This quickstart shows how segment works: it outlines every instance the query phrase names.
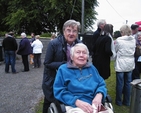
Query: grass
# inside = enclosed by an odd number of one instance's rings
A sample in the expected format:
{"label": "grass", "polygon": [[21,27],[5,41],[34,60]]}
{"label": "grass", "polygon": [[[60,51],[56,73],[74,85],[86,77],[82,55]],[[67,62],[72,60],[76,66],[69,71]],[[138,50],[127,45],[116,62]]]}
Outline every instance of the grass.
{"label": "grass", "polygon": [[[112,99],[112,104],[114,109],[114,113],[129,113],[129,107],[125,106],[119,106],[115,105],[115,99],[116,89],[115,91],[116,83],[116,77],[114,67],[114,63],[115,62],[111,61],[111,75],[106,81],[108,92],[109,96],[110,95]],[[42,113],[42,109],[43,101],[42,99],[36,108],[36,113]]]}
{"label": "grass", "polygon": [[115,62],[111,61],[111,75],[106,81],[107,88],[108,90],[108,94],[111,96],[112,100],[112,104],[114,109],[114,113],[129,113],[129,107],[125,106],[117,106],[115,103],[116,88],[116,77],[114,67],[114,63]]}
{"label": "grass", "polygon": [[35,109],[36,113],[42,113],[43,103],[43,99],[41,99],[39,103],[36,107]]}

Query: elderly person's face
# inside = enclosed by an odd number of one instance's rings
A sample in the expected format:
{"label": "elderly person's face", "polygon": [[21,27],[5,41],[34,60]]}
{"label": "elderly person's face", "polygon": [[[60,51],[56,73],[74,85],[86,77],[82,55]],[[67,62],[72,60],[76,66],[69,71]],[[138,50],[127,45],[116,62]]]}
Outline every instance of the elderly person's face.
{"label": "elderly person's face", "polygon": [[105,23],[100,24],[99,28],[102,30],[103,30],[105,25],[106,25],[106,21]]}
{"label": "elderly person's face", "polygon": [[70,46],[76,39],[78,35],[78,30],[77,25],[73,26],[68,26],[64,29],[63,34],[64,32],[64,36],[68,44],[69,42]]}
{"label": "elderly person's face", "polygon": [[76,48],[75,46],[74,53],[71,59],[72,59],[73,65],[80,68],[84,66],[87,62],[88,58],[88,55],[86,49],[82,46],[77,46]]}
{"label": "elderly person's face", "polygon": [[138,34],[138,39],[141,43],[141,34],[139,36]]}

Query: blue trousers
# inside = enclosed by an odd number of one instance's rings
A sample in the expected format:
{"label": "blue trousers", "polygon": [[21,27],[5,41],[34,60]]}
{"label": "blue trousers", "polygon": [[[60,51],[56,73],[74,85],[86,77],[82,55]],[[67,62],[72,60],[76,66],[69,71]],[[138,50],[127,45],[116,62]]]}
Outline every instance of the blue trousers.
{"label": "blue trousers", "polygon": [[9,67],[11,64],[11,69],[14,74],[16,72],[15,65],[16,56],[15,51],[5,51],[5,72],[8,73],[9,71]]}
{"label": "blue trousers", "polygon": [[[127,106],[131,105],[130,104],[130,96],[131,88],[130,83],[132,80],[132,71],[128,72],[116,72],[116,104],[120,106],[123,104]],[[123,96],[123,101],[122,98],[122,94]]]}

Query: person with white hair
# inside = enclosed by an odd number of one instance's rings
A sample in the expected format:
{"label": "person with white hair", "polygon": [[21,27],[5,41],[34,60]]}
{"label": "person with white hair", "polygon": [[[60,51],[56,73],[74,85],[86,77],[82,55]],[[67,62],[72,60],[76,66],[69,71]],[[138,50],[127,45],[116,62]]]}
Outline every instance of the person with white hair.
{"label": "person with white hair", "polygon": [[30,42],[26,36],[26,34],[25,33],[21,33],[21,38],[22,38],[19,44],[19,48],[17,52],[17,54],[21,55],[22,57],[22,62],[24,66],[24,70],[21,72],[25,72],[29,71],[29,64],[28,59],[28,55],[32,53],[32,50]]}
{"label": "person with white hair", "polygon": [[92,58],[92,62],[95,67],[96,67],[100,74],[104,79],[108,79],[109,78],[111,74],[110,73],[110,62],[112,55],[114,59],[116,54],[115,51],[114,42],[112,37],[113,31],[113,25],[111,24],[106,24],[103,30],[103,32],[99,37],[95,43],[95,44],[93,48],[94,55],[93,53]]}
{"label": "person with white hair", "polygon": [[100,35],[103,31],[104,27],[106,23],[106,20],[105,19],[101,19],[97,21],[97,30],[94,32],[91,45],[92,51],[89,52],[93,55],[94,53],[93,52],[93,48],[95,44],[96,41]]}
{"label": "person with white hair", "polygon": [[[70,53],[71,61],[67,62],[67,64],[64,64],[60,66],[57,72],[53,87],[54,91],[54,94],[55,98],[66,105],[66,113],[97,113],[101,110],[102,102],[103,104],[107,94],[106,84],[104,80],[99,74],[96,68],[88,61],[89,57],[89,51],[86,45],[82,43],[79,43],[77,44],[71,48]],[[114,113],[109,109],[107,108],[109,112],[107,113]]]}

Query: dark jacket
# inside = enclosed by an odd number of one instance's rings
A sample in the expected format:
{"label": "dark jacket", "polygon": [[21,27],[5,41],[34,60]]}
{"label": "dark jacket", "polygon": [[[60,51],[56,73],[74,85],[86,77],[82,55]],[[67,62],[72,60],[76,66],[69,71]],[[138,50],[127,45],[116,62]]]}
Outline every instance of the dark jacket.
{"label": "dark jacket", "polygon": [[26,37],[22,39],[21,40],[19,44],[19,48],[17,54],[22,55],[28,55],[32,53],[32,50],[31,45],[28,39]]}
{"label": "dark jacket", "polygon": [[2,43],[2,45],[4,49],[4,51],[16,51],[18,46],[16,40],[16,39],[9,35],[8,36],[6,39],[5,37]]}
{"label": "dark jacket", "polygon": [[94,46],[93,50],[94,54],[92,56],[92,61],[94,65],[97,69],[102,77],[105,79],[107,79],[110,75],[110,58],[112,55],[113,54],[111,48],[111,41],[112,41],[110,37],[107,35],[101,35],[97,40]]}
{"label": "dark jacket", "polygon": [[[53,93],[53,89],[52,89],[56,73],[57,69],[58,71],[59,66],[67,62],[67,58],[66,54],[67,48],[67,42],[65,40],[64,36],[60,36],[58,37],[53,40],[49,42],[46,52],[46,54],[44,62],[44,69],[43,78],[43,82],[42,86],[44,94],[48,101],[49,99],[50,101],[51,103],[54,99]],[[78,39],[74,42],[76,43],[79,43],[80,41]]]}
{"label": "dark jacket", "polygon": [[98,29],[94,32],[92,40],[92,45],[91,46],[92,50],[91,53],[94,54],[93,49],[96,42],[96,41],[100,35],[101,31],[101,29],[100,28],[96,28]]}
{"label": "dark jacket", "polygon": [[35,41],[35,37],[33,37],[30,39],[30,43],[33,43]]}

